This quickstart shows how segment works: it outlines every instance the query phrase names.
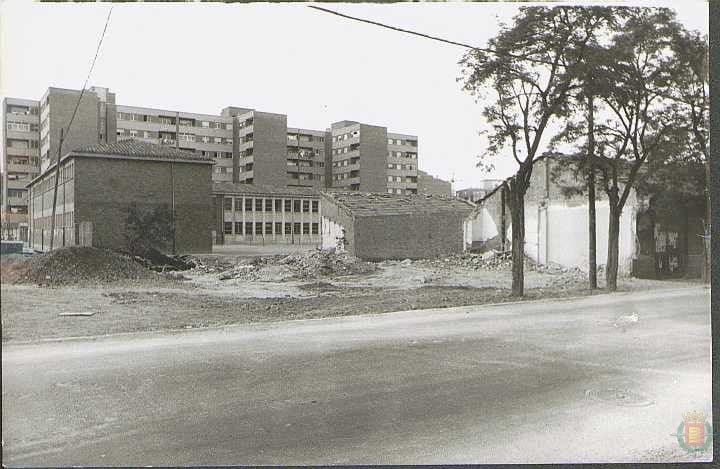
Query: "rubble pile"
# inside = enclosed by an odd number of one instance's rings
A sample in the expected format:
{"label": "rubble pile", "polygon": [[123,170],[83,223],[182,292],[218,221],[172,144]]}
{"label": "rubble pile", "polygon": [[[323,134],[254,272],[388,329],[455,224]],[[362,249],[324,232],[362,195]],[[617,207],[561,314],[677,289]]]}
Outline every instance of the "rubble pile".
{"label": "rubble pile", "polygon": [[108,250],[89,247],[81,247],[73,246],[59,249],[31,257],[24,265],[24,269],[16,275],[13,283],[30,283],[50,286],[73,285],[104,283],[125,280],[140,280],[157,278],[157,274],[149,270],[129,256]]}
{"label": "rubble pile", "polygon": [[342,276],[364,274],[374,272],[377,268],[376,264],[362,261],[346,253],[341,252],[316,250],[302,254],[285,256],[277,261],[278,264],[290,267],[296,277],[305,278],[309,278],[319,276]]}
{"label": "rubble pile", "polygon": [[[458,267],[476,270],[511,270],[512,262],[511,252],[507,251],[490,251],[484,254],[464,253],[451,256],[444,258],[416,260],[414,264],[426,267],[441,268]],[[406,260],[401,263],[409,263],[412,261]]]}
{"label": "rubble pile", "polygon": [[[326,251],[317,250],[298,254],[260,258],[257,258],[248,263],[238,264],[221,271],[218,276],[219,280],[241,279],[251,281],[279,281],[291,279],[312,279],[325,276],[334,277],[369,273],[378,269],[375,264],[361,261],[354,257],[344,253],[337,253],[333,251]],[[200,270],[213,271],[205,266],[195,268]]]}

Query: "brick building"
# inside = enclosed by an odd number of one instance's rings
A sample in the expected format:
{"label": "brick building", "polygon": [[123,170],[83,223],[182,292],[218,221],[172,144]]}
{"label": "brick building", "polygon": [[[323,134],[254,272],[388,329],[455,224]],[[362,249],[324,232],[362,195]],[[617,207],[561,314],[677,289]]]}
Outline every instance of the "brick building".
{"label": "brick building", "polygon": [[217,244],[232,244],[236,243],[251,244],[320,244],[320,198],[318,192],[310,188],[281,188],[256,184],[226,183],[213,183],[213,194],[215,209],[214,239]]}
{"label": "brick building", "polygon": [[[115,249],[124,249],[127,245],[125,225],[130,206],[134,204],[141,210],[165,207],[174,215],[175,234],[173,244],[176,253],[210,252],[212,244],[211,234],[213,211],[211,191],[211,178],[212,160],[189,152],[133,140],[110,144],[99,144],[81,147],[65,155],[60,162],[60,176],[57,196],[54,247],[82,244]],[[55,172],[54,163],[29,184],[30,198],[30,248],[42,251],[49,250]]]}
{"label": "brick building", "polygon": [[322,196],[322,248],[327,249],[338,246],[361,259],[369,260],[433,258],[464,252],[466,235],[469,228],[468,218],[475,208],[471,203],[455,198],[414,194],[404,195],[352,192],[324,192]]}

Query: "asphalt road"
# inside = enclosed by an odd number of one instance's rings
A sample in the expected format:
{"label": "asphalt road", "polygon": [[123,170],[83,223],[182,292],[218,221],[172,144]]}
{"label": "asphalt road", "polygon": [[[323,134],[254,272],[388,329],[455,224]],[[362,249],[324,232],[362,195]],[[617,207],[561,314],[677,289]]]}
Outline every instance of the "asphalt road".
{"label": "asphalt road", "polygon": [[[703,411],[711,418],[711,346],[709,289],[695,288],[670,291],[596,296],[573,300],[456,308],[224,328],[215,330],[114,336],[93,340],[2,346],[2,433],[5,465],[122,465],[293,464],[487,463],[653,461],[687,457],[673,436],[686,411]],[[640,320],[624,330],[613,325],[618,315],[638,313]],[[694,459],[707,460],[711,453]]]}

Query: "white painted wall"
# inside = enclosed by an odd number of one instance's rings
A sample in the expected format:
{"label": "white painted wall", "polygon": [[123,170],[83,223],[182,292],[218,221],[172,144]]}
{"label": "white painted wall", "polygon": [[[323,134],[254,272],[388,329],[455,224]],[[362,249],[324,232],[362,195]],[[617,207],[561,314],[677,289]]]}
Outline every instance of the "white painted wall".
{"label": "white painted wall", "polygon": [[321,249],[325,250],[329,250],[337,248],[338,237],[342,237],[343,227],[339,224],[326,217],[321,217]]}

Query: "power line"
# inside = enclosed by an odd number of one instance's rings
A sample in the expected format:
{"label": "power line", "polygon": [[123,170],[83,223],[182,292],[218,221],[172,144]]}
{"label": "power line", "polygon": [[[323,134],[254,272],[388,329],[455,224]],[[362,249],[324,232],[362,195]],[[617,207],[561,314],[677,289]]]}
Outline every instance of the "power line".
{"label": "power line", "polygon": [[549,65],[553,65],[553,63],[542,59],[535,59],[530,57],[517,55],[505,52],[502,52],[491,49],[479,47],[464,43],[450,40],[415,31],[409,30],[386,24],[345,14],[332,10],[313,5],[307,5],[307,7],[344,18],[377,26],[395,31],[417,36],[436,41],[492,54],[499,56],[504,56],[520,60]]}
{"label": "power line", "polygon": [[53,247],[55,228],[55,224],[57,197],[59,178],[60,161],[64,139],[69,132],[75,117],[86,88],[98,57],[100,49],[106,33],[113,8],[112,5],[107,16],[103,30],[99,41],[96,50],[92,63],[83,85],[72,115],[65,130],[61,128],[61,133],[59,143],[55,168],[55,175],[53,199],[53,204],[51,221],[50,244],[50,251]]}

